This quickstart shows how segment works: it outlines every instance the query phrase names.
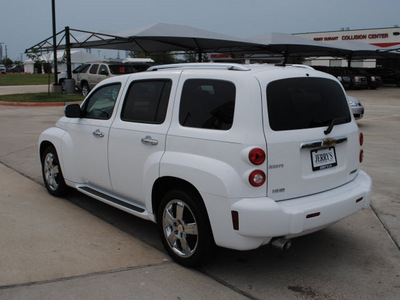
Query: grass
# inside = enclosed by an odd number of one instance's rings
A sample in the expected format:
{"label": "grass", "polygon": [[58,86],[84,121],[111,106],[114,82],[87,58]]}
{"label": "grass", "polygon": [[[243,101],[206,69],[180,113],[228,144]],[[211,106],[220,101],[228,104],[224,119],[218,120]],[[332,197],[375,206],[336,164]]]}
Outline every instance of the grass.
{"label": "grass", "polygon": [[30,103],[39,102],[68,102],[81,101],[85,98],[83,96],[78,94],[74,95],[64,94],[60,94],[50,93],[50,95],[47,94],[49,93],[30,93],[28,94],[18,94],[4,95],[0,95],[0,101],[7,102],[32,102]]}
{"label": "grass", "polygon": [[[41,85],[48,84],[49,82],[49,74],[1,74],[0,77],[0,86],[7,86],[28,85]],[[50,73],[50,84],[53,84],[54,80],[54,75]]]}

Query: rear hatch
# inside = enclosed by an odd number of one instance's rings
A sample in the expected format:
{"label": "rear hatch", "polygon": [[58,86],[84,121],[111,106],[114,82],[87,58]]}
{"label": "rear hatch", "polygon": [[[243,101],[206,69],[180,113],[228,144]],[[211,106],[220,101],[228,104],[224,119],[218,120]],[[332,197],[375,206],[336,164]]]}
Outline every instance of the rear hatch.
{"label": "rear hatch", "polygon": [[329,78],[310,77],[308,73],[307,76],[282,79],[270,82],[266,87],[267,111],[265,125],[268,158],[267,193],[269,197],[275,200],[282,200],[309,195],[332,189],[353,180],[357,173],[359,166],[358,158],[360,146],[358,137],[359,133],[358,128],[351,115],[344,91],[337,81]]}

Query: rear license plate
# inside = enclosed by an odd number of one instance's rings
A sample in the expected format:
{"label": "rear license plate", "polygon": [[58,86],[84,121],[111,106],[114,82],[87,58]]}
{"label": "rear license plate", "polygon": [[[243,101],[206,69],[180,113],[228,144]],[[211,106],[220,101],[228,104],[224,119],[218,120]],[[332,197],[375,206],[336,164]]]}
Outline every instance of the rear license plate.
{"label": "rear license plate", "polygon": [[323,148],[311,151],[312,168],[314,172],[315,171],[321,170],[334,167],[338,165],[337,164],[335,149],[334,147],[330,147],[328,148]]}

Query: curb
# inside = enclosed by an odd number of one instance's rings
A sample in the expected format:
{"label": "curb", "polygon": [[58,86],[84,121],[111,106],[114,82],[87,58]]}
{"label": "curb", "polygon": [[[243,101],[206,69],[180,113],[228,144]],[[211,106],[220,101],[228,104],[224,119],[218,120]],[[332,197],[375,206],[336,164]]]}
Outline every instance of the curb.
{"label": "curb", "polygon": [[65,106],[66,104],[66,102],[4,102],[0,101],[0,106],[8,106],[27,107],[54,107]]}

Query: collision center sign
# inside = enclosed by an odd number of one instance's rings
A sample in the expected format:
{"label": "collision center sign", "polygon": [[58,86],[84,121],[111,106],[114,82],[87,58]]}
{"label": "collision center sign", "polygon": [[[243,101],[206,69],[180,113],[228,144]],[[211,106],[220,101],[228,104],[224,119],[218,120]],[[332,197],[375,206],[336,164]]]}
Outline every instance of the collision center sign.
{"label": "collision center sign", "polygon": [[347,35],[337,36],[319,37],[315,37],[314,40],[317,41],[338,41],[339,39],[344,40],[368,40],[385,39],[389,38],[389,34],[387,33],[379,33],[375,34],[361,34]]}

